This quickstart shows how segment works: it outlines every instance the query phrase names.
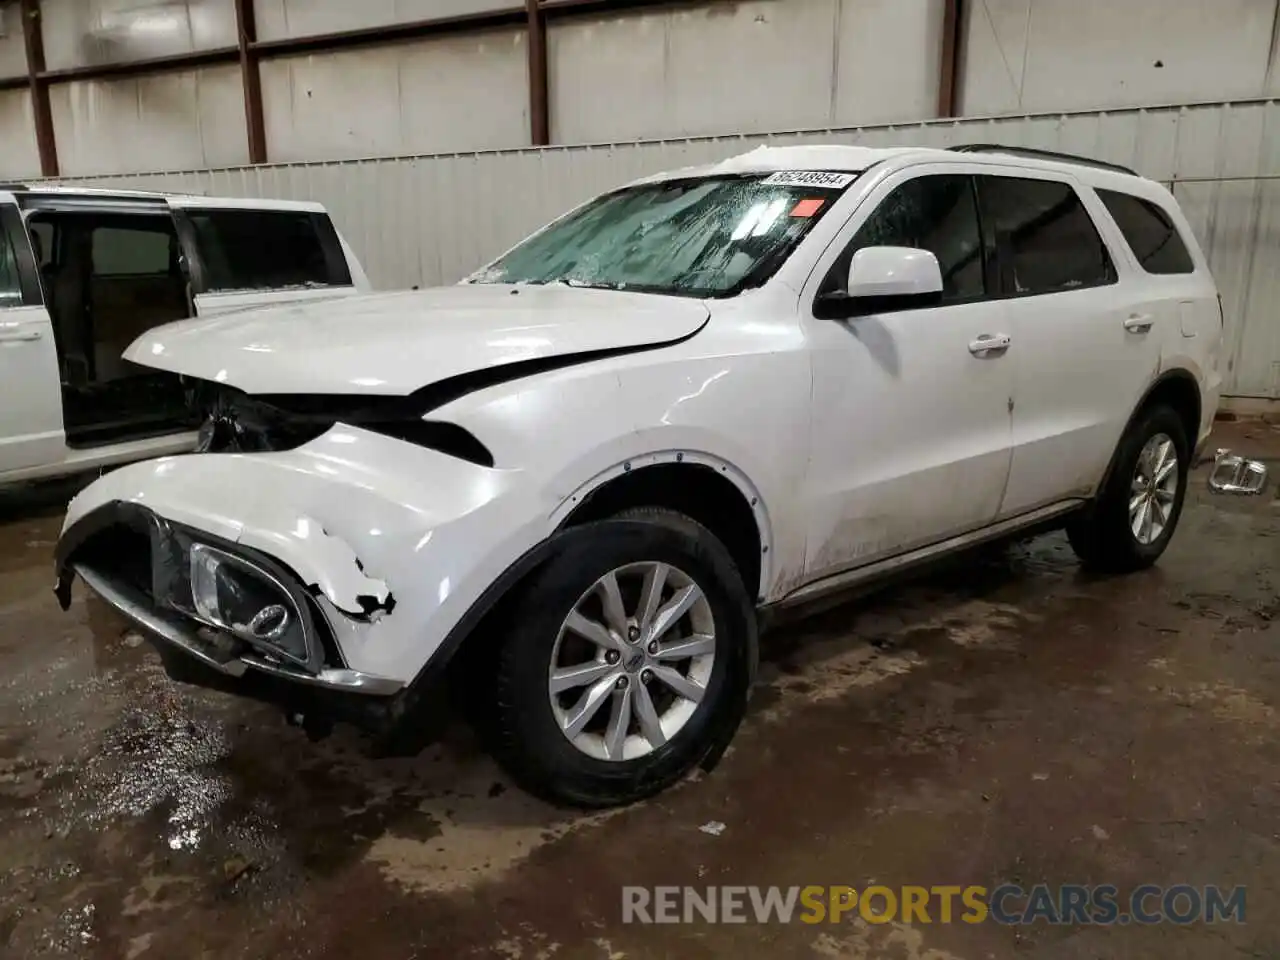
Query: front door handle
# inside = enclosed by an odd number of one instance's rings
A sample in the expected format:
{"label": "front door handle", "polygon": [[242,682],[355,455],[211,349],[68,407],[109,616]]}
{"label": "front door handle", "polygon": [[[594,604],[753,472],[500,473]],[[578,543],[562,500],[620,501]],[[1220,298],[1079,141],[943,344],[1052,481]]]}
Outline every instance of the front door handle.
{"label": "front door handle", "polygon": [[1149,314],[1136,314],[1130,316],[1124,323],[1125,329],[1131,333],[1146,333],[1150,331],[1153,325],[1153,317]]}
{"label": "front door handle", "polygon": [[40,340],[42,335],[40,331],[20,331],[18,332],[0,332],[0,342],[27,342]]}
{"label": "front door handle", "polygon": [[999,334],[995,335],[983,335],[969,344],[968,348],[970,353],[976,357],[985,358],[1001,355],[1008,350],[1011,344],[1011,339],[1008,335]]}

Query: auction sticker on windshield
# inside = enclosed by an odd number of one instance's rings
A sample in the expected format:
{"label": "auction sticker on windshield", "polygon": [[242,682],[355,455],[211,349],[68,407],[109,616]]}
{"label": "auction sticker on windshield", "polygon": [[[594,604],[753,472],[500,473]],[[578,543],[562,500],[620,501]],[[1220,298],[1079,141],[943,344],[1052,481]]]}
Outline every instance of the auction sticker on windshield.
{"label": "auction sticker on windshield", "polygon": [[815,171],[780,171],[770,176],[762,182],[766,185],[822,187],[836,189],[842,189],[846,187],[856,179],[856,174]]}

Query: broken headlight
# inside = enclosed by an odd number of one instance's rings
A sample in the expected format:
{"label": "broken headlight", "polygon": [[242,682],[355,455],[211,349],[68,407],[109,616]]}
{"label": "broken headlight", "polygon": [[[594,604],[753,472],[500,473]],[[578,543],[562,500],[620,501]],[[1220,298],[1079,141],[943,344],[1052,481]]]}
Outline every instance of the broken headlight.
{"label": "broken headlight", "polygon": [[193,612],[203,622],[247,641],[270,645],[304,663],[307,658],[307,646],[302,620],[289,594],[273,577],[230,554],[204,544],[193,544],[189,554],[189,573]]}
{"label": "broken headlight", "polygon": [[313,665],[308,622],[294,593],[270,570],[242,556],[192,538],[182,530],[171,528],[163,532],[163,559],[154,572],[156,599],[212,629],[226,633],[268,654],[309,668]]}

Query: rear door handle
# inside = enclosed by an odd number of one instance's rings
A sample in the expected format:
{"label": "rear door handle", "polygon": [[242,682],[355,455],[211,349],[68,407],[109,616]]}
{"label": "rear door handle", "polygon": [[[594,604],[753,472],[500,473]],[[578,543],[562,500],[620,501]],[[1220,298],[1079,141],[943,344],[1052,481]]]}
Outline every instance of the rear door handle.
{"label": "rear door handle", "polygon": [[1008,350],[1011,344],[1011,338],[1007,335],[1000,334],[996,335],[983,335],[969,344],[968,348],[970,353],[977,357],[984,358],[1002,354]]}
{"label": "rear door handle", "polygon": [[40,331],[21,331],[17,332],[0,332],[0,342],[25,342],[36,341],[40,339],[42,335]]}
{"label": "rear door handle", "polygon": [[1150,331],[1153,325],[1153,317],[1149,314],[1136,314],[1130,316],[1124,323],[1124,328],[1131,333],[1145,333]]}

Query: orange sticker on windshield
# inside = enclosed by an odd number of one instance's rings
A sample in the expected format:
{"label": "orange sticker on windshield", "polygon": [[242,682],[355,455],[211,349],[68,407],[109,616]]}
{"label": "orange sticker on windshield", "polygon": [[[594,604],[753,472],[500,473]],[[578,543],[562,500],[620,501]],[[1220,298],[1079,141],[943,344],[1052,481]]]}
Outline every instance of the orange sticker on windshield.
{"label": "orange sticker on windshield", "polygon": [[826,201],[820,198],[801,200],[791,211],[790,216],[794,218],[808,218],[812,217],[822,208]]}

